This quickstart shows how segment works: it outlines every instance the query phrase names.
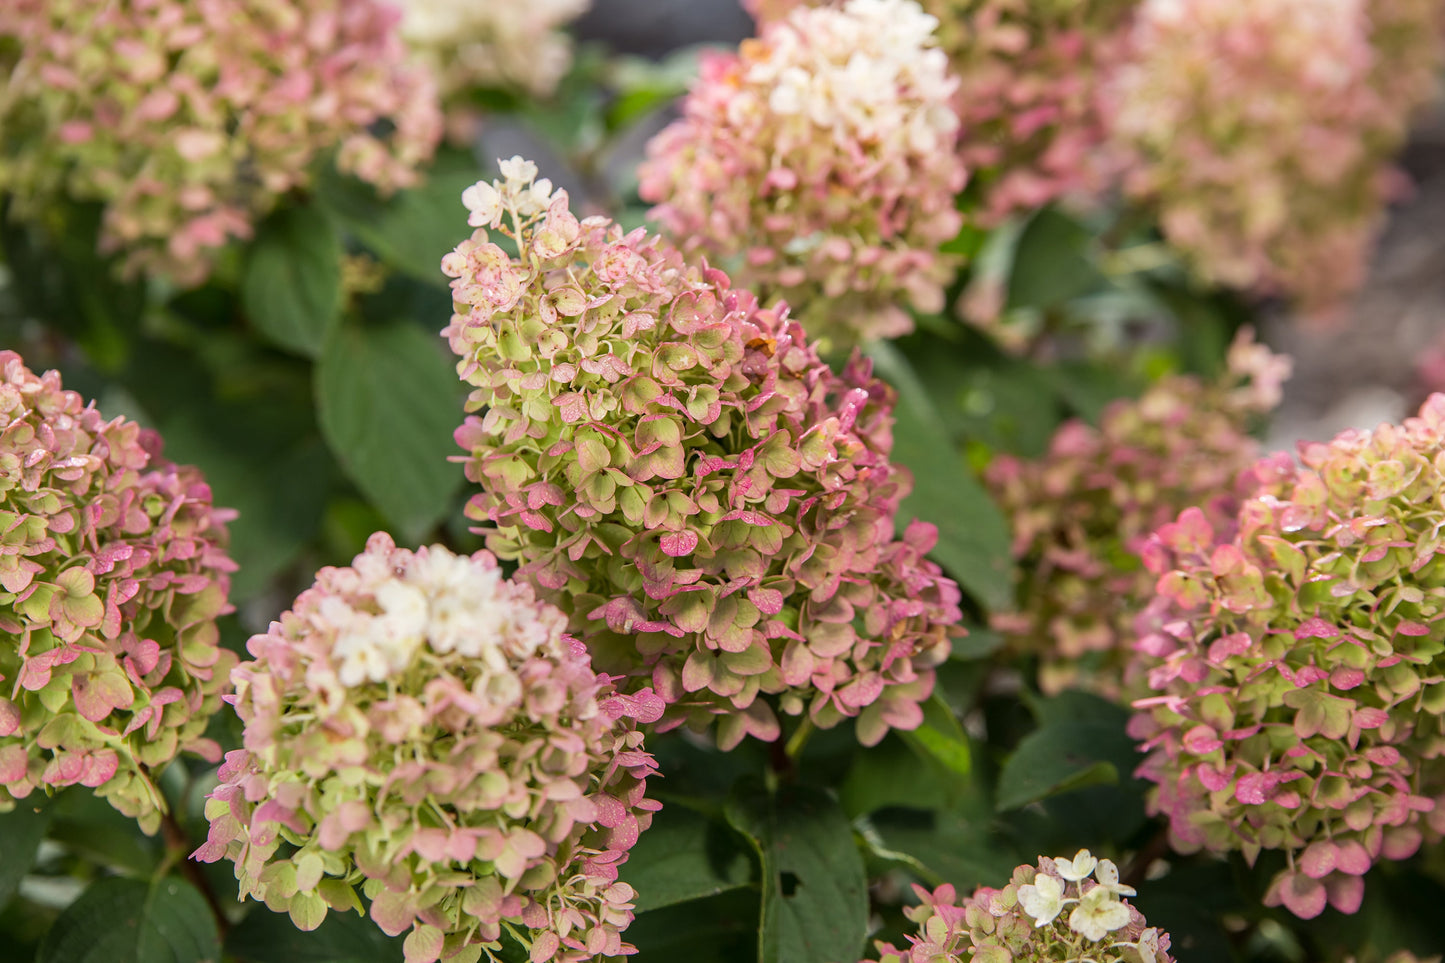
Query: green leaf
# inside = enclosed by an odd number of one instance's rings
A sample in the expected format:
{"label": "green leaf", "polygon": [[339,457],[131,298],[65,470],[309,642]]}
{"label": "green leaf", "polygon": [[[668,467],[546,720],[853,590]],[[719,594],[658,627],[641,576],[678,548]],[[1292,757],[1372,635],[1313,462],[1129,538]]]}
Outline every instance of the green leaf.
{"label": "green leaf", "polygon": [[880,373],[899,392],[895,415],[893,459],[912,470],[915,490],[901,505],[897,518],[900,532],[915,515],[938,526],[939,542],[931,554],[964,587],[991,609],[1008,608],[1013,598],[1013,575],[1010,532],[1003,514],[966,465],[940,415],[904,356],[886,342],[876,342],[868,349]]}
{"label": "green leaf", "polygon": [[461,470],[447,459],[458,451],[451,434],[461,418],[464,390],[437,337],[410,325],[400,323],[386,326],[341,325],[327,342],[314,376],[322,433],[348,475],[361,491],[411,542],[422,538],[450,508],[450,500],[464,479]]}
{"label": "green leaf", "polygon": [[449,283],[440,270],[440,259],[471,233],[467,211],[460,200],[461,192],[482,178],[484,173],[469,155],[456,152],[439,155],[423,184],[383,200],[366,184],[334,173],[320,179],[317,192],[323,204],[373,253],[389,266],[416,278],[444,287]]}
{"label": "green leaf", "polygon": [[58,919],[39,949],[38,963],[219,963],[221,948],[215,920],[203,896],[192,885],[174,876],[148,883],[134,879],[108,878],[94,883]]}
{"label": "green leaf", "polygon": [[773,794],[749,779],[729,801],[726,810],[729,823],[752,840],[761,859],[763,888],[759,952],[760,963],[832,963],[857,960],[867,931],[867,903],[865,868],[849,823],[838,803],[822,789],[786,785]]}
{"label": "green leaf", "polygon": [[1008,283],[1008,308],[1051,308],[1101,287],[1106,281],[1090,257],[1089,248],[1093,241],[1091,233],[1086,227],[1054,208],[1044,208],[1037,212],[1024,227],[1013,252],[1013,261]]}
{"label": "green leaf", "polygon": [[318,928],[309,932],[298,931],[285,913],[275,913],[262,906],[257,906],[226,935],[225,953],[247,963],[401,963],[403,938],[386,936],[371,919],[348,912],[330,912]]}
{"label": "green leaf", "polygon": [[734,889],[709,898],[674,905],[639,914],[624,934],[624,940],[636,946],[638,955],[626,957],[629,963],[749,963],[756,960],[756,935],[759,924],[759,906],[755,893],[742,889]]}
{"label": "green leaf", "polygon": [[286,206],[271,215],[261,226],[249,253],[242,281],[241,296],[242,309],[253,326],[270,342],[289,351],[313,358],[318,355],[331,329],[337,324],[341,307],[341,277],[343,252],[340,239],[325,211],[313,205]]}
{"label": "green leaf", "polygon": [[160,840],[143,834],[134,819],[124,816],[102,799],[82,787],[73,787],[57,796],[48,808],[53,820],[49,829],[49,838],[67,846],[71,851],[100,866],[139,876],[147,876],[153,873],[159,863],[163,850]]}
{"label": "green leaf", "polygon": [[1035,700],[1033,708],[1041,727],[1023,738],[1004,766],[998,780],[996,805],[999,811],[1011,810],[1052,796],[1089,786],[1117,783],[1137,765],[1138,757],[1134,743],[1126,733],[1127,711],[1100,698],[1084,692],[1065,692],[1050,700]]}
{"label": "green leaf", "polygon": [[935,760],[954,775],[967,778],[972,772],[972,756],[968,738],[956,716],[939,694],[935,693],[921,705],[924,711],[924,722],[914,730],[901,732],[902,737],[920,753]]}
{"label": "green leaf", "polygon": [[15,894],[21,881],[34,865],[39,845],[45,836],[51,817],[49,809],[36,807],[36,803],[45,801],[43,795],[37,800],[20,800],[10,812],[0,813],[0,907],[4,907]]}
{"label": "green leaf", "polygon": [[840,802],[846,814],[854,818],[886,808],[897,807],[925,810],[941,808],[949,803],[949,787],[936,765],[930,765],[928,759],[920,759],[918,748],[906,745],[897,733],[890,733],[877,747],[857,749],[839,791]]}
{"label": "green leaf", "polygon": [[728,890],[748,886],[751,876],[751,861],[742,843],[730,829],[683,806],[667,805],[654,819],[651,827],[640,836],[621,871],[621,877],[637,891],[635,906],[638,913],[691,900],[712,896]]}

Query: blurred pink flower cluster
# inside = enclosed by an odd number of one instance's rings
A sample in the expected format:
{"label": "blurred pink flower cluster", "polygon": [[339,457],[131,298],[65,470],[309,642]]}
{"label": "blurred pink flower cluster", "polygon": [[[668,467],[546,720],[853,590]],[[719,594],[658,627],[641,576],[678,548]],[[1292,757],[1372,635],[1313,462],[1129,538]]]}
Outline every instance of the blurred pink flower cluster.
{"label": "blurred pink flower cluster", "polygon": [[[960,120],[959,155],[970,176],[979,207],[969,214],[985,226],[994,226],[1011,214],[1028,212],[1058,199],[1092,200],[1106,190],[1116,170],[1107,146],[1108,133],[1100,96],[1101,84],[1120,57],[1131,4],[1128,0],[1080,0],[1064,3],[1040,3],[1029,0],[921,0],[923,8],[937,20],[937,42],[949,59],[958,85],[953,101]],[[811,4],[798,0],[753,0],[745,6],[765,25]]]}
{"label": "blurred pink flower cluster", "polygon": [[[254,224],[285,192],[308,183],[311,163],[334,149],[337,166],[386,191],[415,183],[418,166],[430,158],[442,130],[435,89],[426,71],[406,65],[407,53],[396,30],[399,12],[376,0],[138,0],[127,4],[86,0],[9,0],[0,11],[0,40],[8,41],[0,58],[6,81],[0,88],[0,187],[26,216],[36,216],[58,195],[104,204],[101,251],[120,255],[125,272],[161,273],[184,287],[202,282],[210,272],[217,250],[233,238],[249,238]],[[382,122],[395,128],[384,138],[372,132]]]}
{"label": "blurred pink flower cluster", "polygon": [[1302,469],[1280,454],[1261,464],[1256,473],[1264,485],[1224,529],[1193,508],[1159,530],[1144,555],[1166,609],[1156,628],[1136,641],[1155,695],[1139,701],[1132,731],[1150,753],[1140,773],[1157,784],[1150,806],[1167,817],[1176,848],[1243,852],[1251,861],[1264,849],[1285,850],[1290,864],[1275,879],[1265,900],[1309,919],[1329,904],[1348,914],[1360,907],[1364,874],[1377,859],[1404,859],[1445,830],[1445,768],[1440,764],[1445,700],[1445,623],[1440,599],[1445,587],[1441,505],[1445,456],[1445,395],[1433,395],[1415,418],[1367,432],[1346,432],[1328,444],[1301,445]]}
{"label": "blurred pink flower cluster", "polygon": [[1428,0],[1145,0],[1139,5],[1127,59],[1112,82],[1111,122],[1119,149],[1129,153],[1126,193],[1156,209],[1164,234],[1208,281],[1255,292],[1288,296],[1308,308],[1330,308],[1359,287],[1395,177],[1389,164],[1404,138],[1412,113],[1431,95],[1445,48],[1445,7]]}
{"label": "blurred pink flower cluster", "polygon": [[1046,455],[1034,461],[1001,454],[988,468],[985,479],[1012,522],[1015,554],[1022,568],[1017,611],[995,614],[994,625],[1004,631],[1011,653],[1038,657],[1040,686],[1047,692],[1080,685],[1113,697],[1140,684],[1129,669],[1136,620],[1151,621],[1156,613],[1148,607],[1156,579],[1142,568],[1140,554],[1152,532],[1189,506],[1197,506],[1214,524],[1223,525],[1253,488],[1252,468],[1259,448],[1248,433],[1252,421],[1277,406],[1290,361],[1253,342],[1246,332],[1231,346],[1226,373],[1212,384],[1191,376],[1171,376],[1151,386],[1142,397],[1113,402],[1095,427],[1075,419],[1059,428]]}
{"label": "blurred pink flower cluster", "polygon": [[413,53],[423,60],[436,77],[444,98],[478,88],[518,88],[536,96],[551,94],[571,62],[571,42],[560,28],[587,11],[589,0],[396,0],[403,12],[401,35]]}
{"label": "blurred pink flower cluster", "polygon": [[963,224],[953,201],[967,179],[957,148],[956,82],[931,34],[938,22],[911,0],[849,0],[838,7],[800,8],[766,27],[735,54],[709,56],[683,108],[684,117],[654,138],[640,172],[640,191],[666,232],[686,247],[727,261],[736,278],[769,300],[780,297],[799,307],[799,319],[810,335],[841,349],[868,338],[900,335],[913,327],[904,305],[938,312],[955,264],[938,250]]}
{"label": "blurred pink flower cluster", "polygon": [[0,352],[0,662],[0,810],[40,789],[50,792],[74,784],[85,785],[154,834],[167,807],[151,777],[183,749],[218,761],[221,748],[202,735],[220,703],[235,656],[219,646],[215,617],[227,611],[230,561],[224,524],[234,513],[212,507],[210,490],[194,468],[176,466],[161,457],[159,437],[122,418],[107,420],[75,392],[63,390],[58,373],[33,374],[14,351]]}
{"label": "blurred pink flower cluster", "polygon": [[404,945],[407,963],[477,957],[478,943],[495,945],[504,927],[525,930],[533,963],[579,963],[629,951],[619,936],[632,920],[632,891],[617,871],[659,804],[645,798],[645,783],[656,767],[633,723],[657,719],[662,704],[648,692],[618,697],[606,676],[595,675],[581,646],[565,634],[565,615],[536,600],[530,587],[504,579],[491,555],[457,556],[439,546],[407,552],[378,532],[349,568],[327,567],[270,630],[249,640],[250,660],[234,670],[235,707],[245,725],[243,749],[230,752],[206,808],[211,833],[196,858],[234,861],[242,892],[289,914],[299,929],[315,929],[330,909],[362,911],[357,887],[370,899],[370,916],[389,935],[410,931]]}
{"label": "blurred pink flower cluster", "polygon": [[[893,517],[912,480],[889,462],[892,394],[858,358],[839,376],[822,363],[784,307],[766,311],[717,269],[689,266],[676,249],[640,229],[628,234],[604,216],[578,220],[530,163],[503,161],[504,181],[477,184],[464,195],[476,233],[445,259],[457,311],[447,332],[463,378],[475,386],[468,408],[486,408],[456,431],[471,479],[482,485],[467,514],[487,524],[488,546],[566,612],[599,666],[652,685],[669,706],[664,725],[718,726],[719,743],[729,748],[748,735],[771,741],[781,734],[774,706],[825,727],[856,716],[862,741],[876,744],[888,727],[915,728],[959,616],[959,588],[923,557],[937,538],[932,526],[915,522],[896,540]],[[516,242],[517,259],[490,240],[489,228]]]}
{"label": "blurred pink flower cluster", "polygon": [[1146,963],[1173,963],[1170,935],[1148,925],[1142,913],[1120,897],[1136,895],[1133,888],[1120,883],[1118,869],[1110,859],[1098,860],[1083,849],[1073,859],[1040,857],[1036,866],[1017,866],[1008,885],[1000,889],[981,887],[960,903],[953,885],[944,884],[931,893],[915,885],[920,904],[903,912],[920,930],[904,950],[881,942],[876,945],[881,963],[1063,963],[1087,959],[1136,960]]}

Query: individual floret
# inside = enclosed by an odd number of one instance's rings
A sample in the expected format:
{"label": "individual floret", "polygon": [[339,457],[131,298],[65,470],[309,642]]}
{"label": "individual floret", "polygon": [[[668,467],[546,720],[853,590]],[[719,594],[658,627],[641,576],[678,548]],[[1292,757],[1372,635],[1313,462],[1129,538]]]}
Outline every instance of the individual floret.
{"label": "individual floret", "polygon": [[101,252],[119,254],[123,271],[163,274],[182,286],[198,284],[210,273],[218,249],[232,239],[250,237],[254,225],[287,191],[307,185],[312,161],[334,149],[338,166],[385,191],[412,184],[440,138],[441,119],[428,73],[409,65],[396,26],[400,13],[378,0],[151,0],[147,2],[96,2],[92,0],[6,0],[0,12],[0,193],[10,195],[13,216],[40,218],[59,196],[104,205],[100,239]]}
{"label": "individual floret", "polygon": [[1445,395],[1435,395],[1404,425],[1343,433],[1331,443],[1301,445],[1302,469],[1281,455],[1260,468],[1267,483],[1222,533],[1195,508],[1161,529],[1144,554],[1166,608],[1158,629],[1138,641],[1155,695],[1139,701],[1132,731],[1150,753],[1140,773],[1157,784],[1149,805],[1167,816],[1175,848],[1241,852],[1252,861],[1263,849],[1283,850],[1290,860],[1271,885],[1266,901],[1310,919],[1330,904],[1347,914],[1360,907],[1364,874],[1377,859],[1405,859],[1445,828],[1445,562],[1442,558],[1442,496],[1445,492]]}
{"label": "individual floret", "polygon": [[1148,624],[1156,613],[1147,607],[1157,578],[1143,569],[1139,555],[1152,532],[1188,506],[1197,506],[1217,525],[1224,526],[1254,482],[1249,470],[1258,456],[1258,445],[1249,435],[1250,421],[1273,408],[1280,399],[1280,384],[1289,373],[1290,361],[1253,342],[1246,332],[1231,347],[1226,375],[1212,384],[1191,376],[1171,376],[1151,386],[1141,398],[1113,402],[1096,428],[1076,419],[1059,428],[1045,457],[1032,461],[1002,454],[990,465],[985,478],[1013,523],[1015,556],[1023,573],[1016,611],[994,616],[1012,654],[1038,657],[1040,685],[1049,692],[1080,685],[1114,698],[1143,680],[1126,680],[1136,623]]}
{"label": "individual floret", "polygon": [[289,915],[299,929],[315,929],[330,910],[361,910],[358,888],[370,902],[370,917],[389,935],[410,931],[403,946],[408,963],[493,959],[503,929],[527,944],[532,963],[578,963],[632,951],[620,938],[632,918],[632,889],[618,878],[618,868],[659,804],[644,798],[646,778],[656,769],[633,722],[657,719],[662,706],[649,692],[620,697],[565,631],[564,614],[536,600],[530,587],[504,579],[491,555],[457,556],[439,546],[407,552],[378,532],[350,567],[324,569],[280,621],[247,644],[253,659],[234,670],[236,709],[245,725],[244,748],[229,754],[206,808],[211,833],[195,858],[234,861],[241,892]]}
{"label": "individual floret", "polygon": [[218,645],[217,615],[225,613],[230,571],[225,524],[235,513],[212,507],[210,490],[196,470],[164,460],[158,435],[122,418],[107,420],[75,392],[63,390],[56,371],[34,376],[15,352],[0,351],[0,719],[0,811],[40,789],[50,792],[75,784],[88,787],[154,834],[167,807],[152,778],[183,749],[219,761],[220,747],[202,734],[220,703],[235,656]]}
{"label": "individual floret", "polygon": [[876,945],[881,963],[1074,963],[1079,960],[1124,961],[1131,963],[1172,963],[1170,935],[1147,925],[1142,913],[1120,897],[1136,895],[1134,888],[1121,884],[1117,867],[1108,859],[1099,860],[1083,849],[1073,859],[1040,857],[1037,866],[1018,866],[1009,884],[1001,889],[982,887],[960,904],[953,887],[946,884],[931,892],[915,886],[921,904],[904,912],[920,928],[904,950],[881,942]]}
{"label": "individual floret", "polygon": [[[564,610],[600,668],[629,675],[628,687],[650,682],[670,705],[665,725],[719,723],[718,741],[729,748],[748,734],[771,741],[780,735],[773,705],[825,727],[856,716],[862,741],[875,744],[889,727],[914,728],[959,615],[959,588],[923,557],[937,540],[934,527],[915,521],[900,540],[894,537],[894,515],[912,480],[889,460],[892,394],[858,357],[838,376],[822,363],[784,307],[765,310],[717,269],[690,267],[675,248],[639,229],[628,234],[606,217],[578,220],[528,161],[503,161],[505,180],[475,185],[463,195],[478,231],[443,260],[457,310],[447,331],[462,377],[474,386],[468,409],[486,409],[457,430],[470,479],[482,485],[466,512],[483,523],[491,551],[522,563],[518,574]],[[496,228],[521,252],[514,259],[489,238]]]}
{"label": "individual floret", "polygon": [[1328,309],[1353,292],[1362,281],[1393,178],[1388,164],[1405,137],[1411,115],[1432,93],[1445,48],[1445,6],[1430,0],[1143,0],[1131,40],[1130,60],[1113,83],[1111,116],[1116,140],[1132,153],[1126,191],[1155,208],[1164,234],[1208,281],[1297,300],[1307,309]]}
{"label": "individual floret", "polygon": [[715,259],[726,259],[735,276],[766,300],[780,297],[802,307],[800,319],[810,335],[843,349],[860,340],[904,334],[913,327],[905,303],[928,313],[943,308],[943,289],[957,265],[938,246],[956,235],[962,223],[953,200],[967,178],[956,148],[959,124],[953,101],[958,86],[931,34],[938,22],[911,0],[850,0],[839,7],[799,8],[732,54],[704,57],[701,76],[683,105],[683,118],[655,137],[640,173],[640,192],[668,234]]}

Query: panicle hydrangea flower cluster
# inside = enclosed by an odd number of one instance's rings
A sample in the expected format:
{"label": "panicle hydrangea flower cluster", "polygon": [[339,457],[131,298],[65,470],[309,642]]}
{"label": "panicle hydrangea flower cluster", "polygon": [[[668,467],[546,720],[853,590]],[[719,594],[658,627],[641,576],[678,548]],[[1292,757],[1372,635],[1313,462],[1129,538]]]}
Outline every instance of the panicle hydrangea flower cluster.
{"label": "panicle hydrangea flower cluster", "polygon": [[[120,254],[126,272],[156,272],[189,287],[208,276],[218,247],[252,234],[252,225],[288,190],[305,184],[312,159],[335,146],[337,166],[386,191],[415,182],[417,166],[430,157],[442,131],[434,87],[425,71],[409,66],[396,26],[399,13],[378,0],[152,0],[124,3],[83,0],[7,0],[0,19],[0,69],[7,77],[0,94],[0,188],[29,216],[60,195],[104,204],[101,251]],[[379,121],[395,126],[384,140],[370,132]]]}
{"label": "panicle hydrangea flower cluster", "polygon": [[1405,136],[1410,115],[1429,96],[1445,50],[1445,6],[1423,0],[1143,0],[1134,27],[1129,64],[1119,70],[1111,93],[1114,134],[1122,149],[1131,152],[1126,192],[1156,207],[1164,235],[1212,282],[1297,299],[1308,309],[1328,309],[1360,285],[1382,212],[1395,177],[1387,165]]}
{"label": "panicle hydrangea flower cluster", "polygon": [[[467,407],[487,410],[457,429],[470,479],[483,485],[466,512],[485,524],[489,547],[565,611],[599,666],[651,684],[670,707],[663,727],[687,722],[700,730],[717,721],[719,744],[730,748],[748,734],[771,741],[781,733],[770,701],[825,728],[855,716],[862,741],[875,744],[889,727],[914,728],[960,616],[960,591],[925,555],[937,541],[934,527],[915,521],[898,540],[893,519],[912,479],[889,461],[892,394],[859,356],[838,376],[822,363],[784,307],[766,310],[716,268],[687,266],[678,250],[641,229],[627,233],[604,216],[578,220],[531,163],[515,158],[502,164],[505,180],[478,184],[463,194],[477,231],[444,259],[457,311],[445,332],[473,391]],[[490,228],[516,241],[517,260],[490,239]]]}
{"label": "panicle hydrangea flower cluster", "polygon": [[734,274],[766,300],[778,297],[806,307],[800,319],[811,336],[844,348],[860,340],[904,334],[913,326],[900,298],[922,311],[938,311],[956,263],[937,249],[962,227],[953,199],[967,181],[957,150],[956,82],[931,34],[938,22],[911,0],[850,0],[839,7],[801,8],[767,26],[735,54],[706,56],[700,78],[683,105],[683,117],[652,140],[640,172],[640,192],[668,234],[716,259],[737,259]]}
{"label": "panicle hydrangea flower cluster", "polygon": [[1140,773],[1155,783],[1150,806],[1168,817],[1175,848],[1242,852],[1251,860],[1263,849],[1284,850],[1290,862],[1273,882],[1266,901],[1310,919],[1330,904],[1348,914],[1360,906],[1364,874],[1376,859],[1405,859],[1445,827],[1445,558],[1441,501],[1445,485],[1445,395],[1436,394],[1403,426],[1384,425],[1372,432],[1344,432],[1331,443],[1301,445],[1302,468],[1280,454],[1259,466],[1263,487],[1222,531],[1196,508],[1161,528],[1144,554],[1166,608],[1156,629],[1137,640],[1155,695],[1138,701],[1132,731],[1150,753]]}
{"label": "panicle hydrangea flower cluster", "polygon": [[982,887],[960,904],[952,885],[943,885],[931,893],[915,885],[921,904],[904,912],[920,928],[905,950],[879,942],[880,963],[1071,963],[1082,959],[1103,963],[1172,963],[1170,935],[1148,925],[1141,912],[1120,897],[1136,895],[1133,888],[1120,883],[1117,866],[1108,859],[1097,860],[1088,850],[1080,850],[1073,859],[1040,857],[1037,866],[1022,865],[1015,870],[1011,882],[1002,889]]}
{"label": "panicle hydrangea flower cluster", "polygon": [[1138,681],[1130,668],[1136,620],[1148,622],[1156,611],[1147,607],[1157,579],[1144,570],[1139,556],[1152,532],[1188,506],[1197,505],[1218,526],[1231,519],[1241,497],[1252,493],[1250,469],[1259,454],[1248,432],[1250,421],[1277,405],[1291,362],[1258,344],[1245,331],[1231,347],[1224,376],[1210,384],[1191,376],[1171,376],[1151,386],[1141,398],[1116,401],[1107,408],[1097,428],[1075,419],[1059,428],[1045,456],[1033,461],[1002,454],[992,462],[984,476],[1012,522],[1015,556],[1022,564],[1017,611],[995,615],[994,625],[1005,632],[1011,651],[1039,657],[1039,684],[1049,692],[1080,685],[1113,697]]}
{"label": "panicle hydrangea flower cluster", "polygon": [[399,0],[404,13],[400,30],[407,45],[432,69],[445,98],[477,88],[518,88],[540,97],[551,93],[571,63],[571,42],[561,27],[585,13],[591,0]]}
{"label": "panicle hydrangea flower cluster", "polygon": [[[937,38],[959,82],[954,100],[960,121],[959,155],[980,197],[980,208],[971,214],[984,226],[995,226],[1011,214],[1030,211],[1058,199],[1087,201],[1104,192],[1118,172],[1117,154],[1108,149],[1109,131],[1101,93],[1112,68],[1124,51],[1130,0],[1069,0],[1045,4],[1030,0],[921,0],[923,9],[938,20]],[[807,0],[753,0],[745,6],[764,24],[788,15]]]}
{"label": "panicle hydrangea flower cluster", "polygon": [[644,798],[646,778],[656,769],[632,720],[653,721],[662,707],[650,693],[618,697],[606,676],[594,674],[582,646],[564,634],[564,614],[536,600],[530,587],[504,579],[491,555],[457,556],[439,546],[407,552],[378,532],[350,567],[324,568],[282,619],[247,644],[253,659],[234,670],[235,707],[245,725],[243,749],[228,753],[219,785],[206,804],[211,833],[195,858],[234,861],[241,890],[309,931],[321,923],[329,909],[361,911],[357,887],[370,899],[370,916],[389,935],[411,930],[404,944],[407,963],[490,959],[504,928],[527,943],[533,963],[576,963],[632,951],[619,937],[631,920],[633,892],[617,871],[659,804]]}
{"label": "panicle hydrangea flower cluster", "polygon": [[225,552],[229,511],[212,508],[210,490],[196,470],[162,459],[159,437],[122,418],[107,420],[75,392],[63,390],[58,373],[33,374],[14,351],[0,351],[0,686],[0,811],[40,789],[50,791],[76,784],[90,787],[151,834],[157,829],[166,806],[150,776],[183,749],[219,761],[221,748],[202,734],[217,709],[235,656],[219,646],[215,617],[229,610],[226,600],[233,563]]}

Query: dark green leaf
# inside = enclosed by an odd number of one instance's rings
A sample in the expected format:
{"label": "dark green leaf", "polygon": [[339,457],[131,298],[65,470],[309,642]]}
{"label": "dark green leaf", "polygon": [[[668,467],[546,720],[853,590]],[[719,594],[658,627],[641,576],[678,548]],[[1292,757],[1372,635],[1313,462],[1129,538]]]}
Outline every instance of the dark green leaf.
{"label": "dark green leaf", "polygon": [[678,903],[715,895],[726,890],[747,886],[751,877],[751,862],[741,840],[728,828],[680,805],[673,804],[664,807],[630,852],[627,863],[622,867],[621,876],[637,893],[635,904],[638,913]]}
{"label": "dark green leaf", "polygon": [[351,912],[330,911],[318,929],[308,932],[297,930],[285,913],[275,913],[258,904],[228,934],[225,943],[226,953],[248,963],[401,963],[403,938],[386,936],[373,921]]}
{"label": "dark green leaf", "polygon": [[957,718],[938,693],[923,703],[924,721],[917,729],[899,733],[919,754],[934,760],[956,777],[967,778],[972,772],[972,755],[968,738]]}
{"label": "dark green leaf", "polygon": [[1133,742],[1125,731],[1128,711],[1088,693],[1070,691],[1048,700],[1039,700],[1032,706],[1041,726],[1021,740],[1000,774],[997,789],[997,807],[1001,811],[1017,808],[1048,797],[1088,786],[1117,783],[1122,775],[1127,778],[1139,760]]}
{"label": "dark green leaf", "polygon": [[632,963],[757,963],[756,936],[759,924],[759,908],[756,894],[745,889],[734,889],[710,898],[678,904],[639,914],[624,935],[624,939],[638,948],[637,955],[625,958]]}
{"label": "dark green leaf", "polygon": [[1106,282],[1088,254],[1093,237],[1087,228],[1053,208],[1044,208],[1036,213],[1023,229],[1013,253],[1013,262],[1008,284],[1008,308],[1047,308],[1056,306],[1094,290]]}
{"label": "dark green leaf", "polygon": [[105,801],[82,787],[74,787],[58,796],[48,807],[53,820],[49,829],[49,838],[66,845],[73,852],[98,865],[138,876],[147,876],[155,871],[163,851],[159,839],[143,835],[134,819],[122,815]]}
{"label": "dark green leaf", "polygon": [[15,894],[21,881],[33,866],[39,845],[45,834],[51,818],[49,810],[36,807],[45,800],[42,794],[39,798],[19,800],[12,811],[0,814],[0,908],[8,903]]}
{"label": "dark green leaf", "polygon": [[851,766],[839,790],[840,802],[847,816],[856,817],[889,807],[903,807],[919,809],[934,809],[943,807],[948,801],[949,787],[936,766],[930,765],[894,732],[876,747],[856,750]]}
{"label": "dark green leaf", "polygon": [[[484,173],[470,156],[456,152],[440,155],[422,185],[384,200],[363,183],[333,174],[321,180],[317,189],[323,203],[368,249],[388,265],[411,276],[443,287],[449,282],[439,269],[442,257],[473,232],[467,223],[468,214],[460,199],[462,191],[482,178]],[[438,319],[438,329],[446,319]]]}
{"label": "dark green leaf", "polygon": [[180,878],[169,877],[153,882],[110,877],[94,883],[58,919],[41,946],[36,963],[220,963],[220,943],[215,920],[201,893]]}
{"label": "dark green leaf", "polygon": [[730,798],[726,811],[730,823],[753,841],[762,861],[763,896],[759,948],[760,963],[834,963],[858,959],[866,933],[867,902],[865,869],[848,821],[838,804],[823,790],[789,785],[772,794],[751,780]]}
{"label": "dark green leaf", "polygon": [[285,206],[263,222],[247,259],[241,290],[242,307],[251,324],[269,341],[287,350],[309,357],[316,357],[339,316],[341,305],[341,267],[343,254],[340,240],[326,213],[315,205]]}
{"label": "dark green leaf", "polygon": [[411,325],[367,326],[341,325],[327,344],[316,370],[316,390],[322,431],[345,471],[355,484],[410,541],[422,538],[450,508],[450,500],[463,480],[462,471],[447,459],[458,451],[451,434],[461,419],[464,390],[439,338]]}
{"label": "dark green leaf", "polygon": [[990,608],[1006,608],[1012,599],[1011,535],[1001,512],[965,464],[944,423],[904,356],[884,341],[869,348],[880,374],[897,389],[893,459],[912,470],[915,490],[903,503],[897,516],[900,532],[915,515],[938,526],[939,542],[931,553],[958,582]]}

